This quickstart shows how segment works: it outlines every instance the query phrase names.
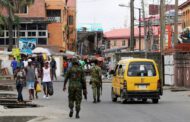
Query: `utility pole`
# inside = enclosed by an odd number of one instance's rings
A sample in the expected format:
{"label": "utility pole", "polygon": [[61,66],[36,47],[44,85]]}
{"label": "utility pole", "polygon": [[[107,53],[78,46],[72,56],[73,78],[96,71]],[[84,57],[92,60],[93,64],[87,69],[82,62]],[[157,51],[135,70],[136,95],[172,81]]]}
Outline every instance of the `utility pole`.
{"label": "utility pole", "polygon": [[130,34],[130,51],[134,51],[134,0],[130,0],[130,12],[131,22],[130,31],[131,29]]}
{"label": "utility pole", "polygon": [[165,33],[165,0],[160,0],[160,25],[161,29],[160,42],[160,49],[161,61],[160,59],[161,63],[160,62],[161,66],[161,80],[163,84],[164,74],[163,76],[164,70],[164,66],[163,62],[164,64],[163,57],[163,50],[164,46],[163,48],[164,41],[165,37],[164,39]]}
{"label": "utility pole", "polygon": [[165,0],[160,0],[160,25],[161,29],[160,42],[160,50],[161,54],[163,52],[163,48],[164,44],[163,46],[164,42],[165,30]]}
{"label": "utility pole", "polygon": [[175,0],[175,17],[174,24],[175,22],[174,27],[174,31],[175,29],[174,34],[174,48],[178,41],[178,0]]}
{"label": "utility pole", "polygon": [[141,51],[141,10],[142,9],[138,8],[139,12],[139,51]]}
{"label": "utility pole", "polygon": [[144,27],[144,46],[145,54],[145,58],[147,58],[147,34],[146,36],[147,33],[146,26],[145,13],[144,0],[142,0],[142,4],[141,2],[142,6],[143,15]]}

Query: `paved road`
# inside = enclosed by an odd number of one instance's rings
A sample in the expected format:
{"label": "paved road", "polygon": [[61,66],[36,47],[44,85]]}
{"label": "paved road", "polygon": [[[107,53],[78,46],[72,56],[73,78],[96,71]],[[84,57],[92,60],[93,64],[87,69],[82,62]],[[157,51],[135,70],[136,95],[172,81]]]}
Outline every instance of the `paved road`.
{"label": "paved road", "polygon": [[[145,104],[139,102],[124,104],[119,103],[121,102],[113,103],[112,104],[110,94],[111,84],[104,84],[103,91],[102,102],[99,104],[93,104],[92,102],[91,89],[88,85],[88,101],[83,100],[81,113],[80,115],[81,117],[78,121],[74,118],[70,119],[68,116],[68,110],[67,93],[63,93],[62,90],[63,82],[55,82],[54,84],[55,92],[54,96],[47,100],[42,98],[43,94],[41,92],[39,100],[35,100],[34,102],[44,106],[45,109],[37,109],[31,108],[33,109],[20,109],[20,114],[27,115],[29,114],[26,112],[33,112],[32,116],[38,113],[41,117],[45,115],[48,117],[35,120],[32,122],[76,122],[74,121],[81,122],[137,122],[190,122],[190,97],[187,96],[189,92],[175,92],[165,91],[163,96],[159,104],[152,104],[151,101]],[[19,110],[12,111],[12,115],[19,114]],[[26,89],[24,92],[26,93]],[[3,112],[6,113],[8,112]]]}

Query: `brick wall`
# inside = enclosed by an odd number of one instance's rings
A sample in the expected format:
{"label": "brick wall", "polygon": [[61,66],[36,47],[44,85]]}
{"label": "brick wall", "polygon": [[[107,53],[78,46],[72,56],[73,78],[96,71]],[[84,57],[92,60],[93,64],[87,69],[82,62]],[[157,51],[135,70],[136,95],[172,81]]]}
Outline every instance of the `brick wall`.
{"label": "brick wall", "polygon": [[63,32],[61,26],[62,28],[62,24],[60,23],[51,23],[53,24],[48,24],[48,28],[49,36],[48,45],[61,47],[65,47],[64,42],[63,36]]}
{"label": "brick wall", "polygon": [[[18,16],[23,17],[45,17],[46,16],[45,7],[45,0],[35,0],[34,4],[33,4],[29,6],[28,7],[28,13],[26,14],[17,14]],[[6,9],[1,8],[0,11],[3,15],[7,15],[8,14],[6,10]]]}
{"label": "brick wall", "polygon": [[21,17],[46,17],[45,4],[45,0],[35,0],[34,4],[29,6],[28,9],[28,14],[17,14]]}

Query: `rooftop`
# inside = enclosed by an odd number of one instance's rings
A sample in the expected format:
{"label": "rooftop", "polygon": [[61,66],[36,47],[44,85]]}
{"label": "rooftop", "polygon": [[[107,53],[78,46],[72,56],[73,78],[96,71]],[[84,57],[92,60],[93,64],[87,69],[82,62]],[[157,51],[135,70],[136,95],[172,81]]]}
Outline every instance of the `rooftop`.
{"label": "rooftop", "polygon": [[[124,28],[120,29],[114,29],[110,31],[104,33],[104,37],[106,38],[117,39],[130,38],[130,29],[128,28]],[[158,26],[154,26],[152,27],[154,35],[158,36],[159,34],[159,27]],[[136,27],[134,30],[134,35],[135,37],[139,37],[139,28]],[[144,27],[141,27],[141,37],[144,37]]]}

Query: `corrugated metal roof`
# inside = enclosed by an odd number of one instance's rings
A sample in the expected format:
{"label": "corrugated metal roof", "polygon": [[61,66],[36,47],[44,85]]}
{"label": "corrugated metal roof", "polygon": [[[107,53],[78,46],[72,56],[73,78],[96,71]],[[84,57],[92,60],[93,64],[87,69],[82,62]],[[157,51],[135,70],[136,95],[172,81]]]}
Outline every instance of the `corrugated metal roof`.
{"label": "corrugated metal roof", "polygon": [[[130,38],[130,29],[128,28],[124,28],[122,29],[114,29],[110,31],[104,33],[104,37],[106,38],[117,39],[126,39]],[[153,28],[153,32],[155,36],[158,36],[159,34],[159,28],[160,27],[156,26],[151,27]],[[139,28],[135,28],[134,31],[134,35],[135,37],[139,37]],[[141,27],[141,36],[144,37],[144,27]]]}
{"label": "corrugated metal roof", "polygon": [[189,5],[190,5],[190,0],[188,0],[186,1],[179,6],[179,9],[182,9]]}

